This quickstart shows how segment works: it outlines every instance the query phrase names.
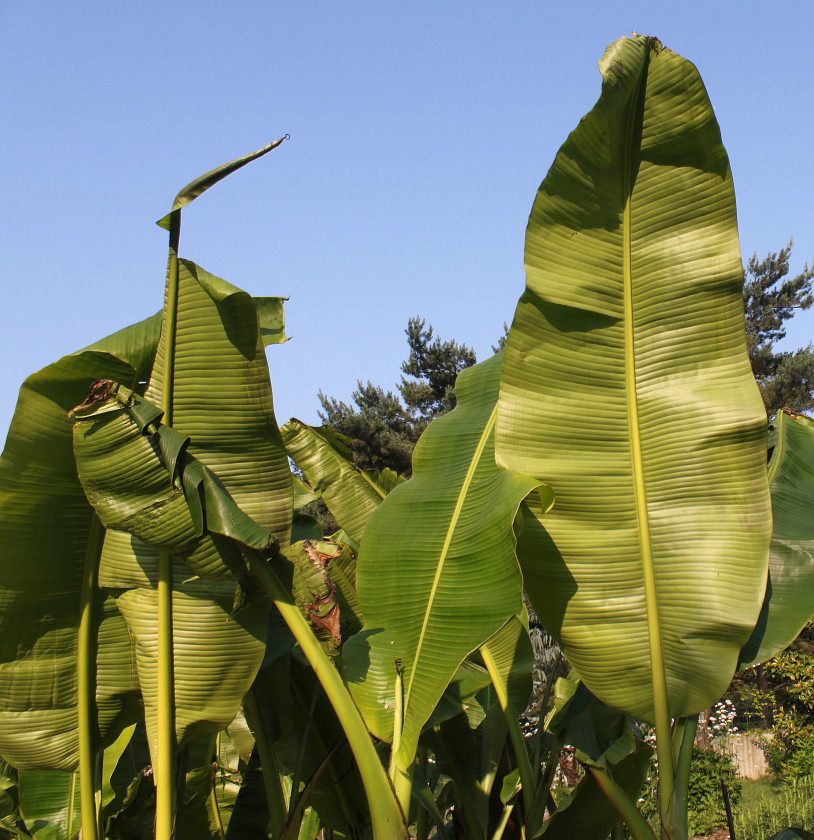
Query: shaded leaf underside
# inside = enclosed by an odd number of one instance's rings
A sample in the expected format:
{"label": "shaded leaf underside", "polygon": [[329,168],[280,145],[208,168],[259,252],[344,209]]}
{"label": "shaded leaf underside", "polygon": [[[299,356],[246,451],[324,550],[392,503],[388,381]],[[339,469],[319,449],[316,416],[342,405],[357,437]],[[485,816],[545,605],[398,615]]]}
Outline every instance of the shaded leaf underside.
{"label": "shaded leaf underside", "polygon": [[500,465],[544,479],[554,490],[556,506],[540,523],[526,528],[518,550],[528,590],[545,627],[558,637],[579,674],[603,701],[643,719],[654,720],[654,689],[664,672],[671,716],[687,715],[709,706],[725,690],[741,647],[757,618],[765,579],[770,517],[765,472],[765,417],[746,354],[740,285],[742,280],[730,170],[714,115],[698,73],[690,63],[646,38],[634,37],[610,46],[600,65],[604,79],[602,97],[562,147],[534,202],[526,238],[527,289],[520,300],[507,343],[497,422],[497,458]]}

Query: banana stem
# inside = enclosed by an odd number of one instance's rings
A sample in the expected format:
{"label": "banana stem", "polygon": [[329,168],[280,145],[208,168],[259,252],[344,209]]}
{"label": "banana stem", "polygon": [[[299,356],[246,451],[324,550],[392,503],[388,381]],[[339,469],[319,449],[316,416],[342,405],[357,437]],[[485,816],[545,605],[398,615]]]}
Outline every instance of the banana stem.
{"label": "banana stem", "polygon": [[375,840],[404,840],[407,836],[404,818],[386,772],[376,752],[367,729],[334,664],[324,652],[299,609],[292,602],[291,596],[272,569],[258,553],[246,551],[250,571],[255,581],[266,591],[286,622],[324,689],[328,698],[347,737],[351,749],[356,759],[368,800]]}
{"label": "banana stem", "polygon": [[634,840],[656,840],[654,833],[642,815],[630,800],[626,792],[612,779],[608,773],[599,768],[588,765],[586,769],[591,775],[599,788],[613,806],[619,816],[624,822]]}
{"label": "banana stem", "polygon": [[510,705],[507,687],[501,676],[496,662],[488,645],[484,644],[480,649],[481,656],[489,674],[496,695],[507,725],[509,737],[518,767],[521,781],[523,805],[526,818],[530,814],[533,802],[535,789],[534,774],[530,761],[527,748],[518,724],[518,720]]}
{"label": "banana stem", "polygon": [[[172,617],[172,557],[169,552],[160,551],[158,561],[157,597],[158,601],[157,726],[156,730],[157,754],[155,758],[156,808],[155,840],[171,840],[173,834],[175,797],[173,771],[175,747],[174,696]],[[162,400],[163,422],[171,427],[173,420],[173,389],[178,302],[178,246],[180,238],[180,211],[174,211],[170,218],[170,227],[166,301],[164,359],[162,385]]]}
{"label": "banana stem", "polygon": [[105,531],[95,513],[91,522],[83,571],[77,649],[78,657],[77,668],[80,802],[83,840],[98,840],[100,833],[100,816],[97,804],[97,762],[94,748],[95,696],[95,645],[93,635],[93,595],[96,588],[98,563]]}
{"label": "banana stem", "polygon": [[174,754],[174,696],[172,650],[172,609],[171,586],[172,559],[170,553],[161,551],[159,555],[158,584],[158,669],[157,692],[157,753],[154,771],[156,787],[156,840],[172,840],[174,815],[174,778],[173,774]]}

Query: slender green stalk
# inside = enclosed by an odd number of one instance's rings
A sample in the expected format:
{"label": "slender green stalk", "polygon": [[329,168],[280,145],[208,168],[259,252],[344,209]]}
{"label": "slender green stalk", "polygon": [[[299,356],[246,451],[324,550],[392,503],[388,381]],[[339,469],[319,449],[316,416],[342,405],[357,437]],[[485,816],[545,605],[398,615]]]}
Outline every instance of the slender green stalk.
{"label": "slender green stalk", "polygon": [[216,787],[216,783],[213,783],[210,789],[210,805],[213,815],[213,819],[219,840],[225,840],[225,832],[219,809]]}
{"label": "slender green stalk", "polygon": [[374,748],[368,731],[334,664],[322,650],[301,612],[292,602],[291,595],[272,569],[258,553],[247,552],[250,572],[255,581],[268,593],[286,622],[324,689],[345,732],[351,749],[356,759],[368,800],[375,840],[403,840],[407,835],[404,817],[387,775]]}
{"label": "slender green stalk", "polygon": [[524,739],[520,730],[517,718],[509,703],[508,689],[501,675],[497,664],[487,643],[480,647],[481,656],[491,679],[494,690],[507,724],[509,737],[518,767],[520,776],[524,809],[526,815],[530,814],[534,798],[535,787],[533,771]]}
{"label": "slender green stalk", "polygon": [[[210,788],[210,806],[212,810],[213,819],[219,840],[225,840],[225,831],[221,817],[219,804],[217,796],[217,778],[214,778]],[[213,738],[213,749],[216,762],[216,766],[220,767],[220,734],[216,734]]]}
{"label": "slender green stalk", "polygon": [[300,793],[300,784],[302,780],[302,770],[318,697],[319,688],[315,685],[310,699],[308,711],[301,733],[301,738],[291,779],[291,794],[286,822],[292,823]]}
{"label": "slender green stalk", "polygon": [[172,558],[168,552],[160,552],[158,568],[158,644],[157,715],[157,753],[154,770],[156,789],[156,840],[171,840],[174,820],[174,781],[173,772],[175,745],[174,740],[174,693],[172,643]]}
{"label": "slender green stalk", "polygon": [[166,338],[164,349],[164,355],[162,375],[162,410],[164,413],[163,424],[171,426],[173,421],[173,393],[179,284],[178,250],[180,238],[181,216],[180,210],[173,212],[170,217],[169,253],[168,258],[164,329]]}
{"label": "slender green stalk", "polygon": [[676,719],[674,724],[672,749],[675,757],[675,779],[669,816],[669,829],[676,838],[686,838],[688,834],[687,798],[693,747],[698,720],[698,715]]}
{"label": "slender green stalk", "polygon": [[391,756],[389,772],[391,781],[395,781],[396,775],[396,765],[395,756],[399,749],[400,745],[404,719],[404,707],[403,674],[400,659],[395,662],[396,675],[394,689],[394,710],[393,741],[391,749]]}
{"label": "slender green stalk", "polygon": [[513,804],[505,804],[500,819],[492,836],[491,840],[501,840],[514,806]]}
{"label": "slender green stalk", "polygon": [[[158,607],[157,720],[156,729],[157,751],[154,771],[156,787],[156,840],[171,840],[173,832],[175,802],[173,770],[175,746],[174,694],[172,615],[172,556],[168,551],[159,552],[157,589]],[[165,333],[162,399],[163,422],[171,427],[173,420],[173,390],[178,298],[178,247],[180,236],[180,210],[171,213],[165,318],[163,326]]]}
{"label": "slender green stalk", "polygon": [[93,629],[93,596],[96,589],[98,563],[105,531],[98,518],[94,513],[90,528],[83,570],[78,635],[77,682],[80,798],[83,840],[98,840],[101,833],[99,829],[100,816],[97,804],[97,779],[94,743],[95,717],[95,643]]}
{"label": "slender green stalk", "polygon": [[281,837],[287,820],[288,812],[284,792],[280,783],[280,774],[272,741],[265,724],[255,686],[253,686],[244,698],[244,707],[250,728],[255,736],[255,741],[260,759],[262,777],[269,813],[269,827],[272,837]]}
{"label": "slender green stalk", "polygon": [[68,838],[72,838],[74,829],[73,828],[74,808],[76,784],[76,773],[72,773],[70,779],[68,801],[68,809],[66,821],[66,833]]}
{"label": "slender green stalk", "polygon": [[650,826],[632,802],[625,791],[614,781],[608,773],[599,768],[588,765],[586,769],[593,777],[597,785],[615,809],[628,828],[633,840],[657,840]]}
{"label": "slender green stalk", "polygon": [[[416,815],[415,836],[415,840],[427,840],[430,829],[430,815],[426,807],[418,807]],[[418,770],[421,774],[422,779],[426,779],[426,769],[428,761],[428,750],[424,747],[419,747],[417,754]],[[439,840],[443,837],[443,831],[439,831]],[[432,788],[428,785],[428,789],[432,795]],[[438,827],[443,830],[443,823]]]}

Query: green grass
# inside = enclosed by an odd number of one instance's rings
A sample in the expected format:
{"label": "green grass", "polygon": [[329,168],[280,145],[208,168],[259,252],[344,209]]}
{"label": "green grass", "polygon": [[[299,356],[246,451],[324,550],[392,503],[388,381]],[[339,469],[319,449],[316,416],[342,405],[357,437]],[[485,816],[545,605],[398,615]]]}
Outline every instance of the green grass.
{"label": "green grass", "polygon": [[754,780],[744,780],[741,801],[735,813],[735,827],[738,840],[766,840],[786,828],[791,827],[814,831],[814,776],[809,776],[794,782],[783,783],[769,778]]}

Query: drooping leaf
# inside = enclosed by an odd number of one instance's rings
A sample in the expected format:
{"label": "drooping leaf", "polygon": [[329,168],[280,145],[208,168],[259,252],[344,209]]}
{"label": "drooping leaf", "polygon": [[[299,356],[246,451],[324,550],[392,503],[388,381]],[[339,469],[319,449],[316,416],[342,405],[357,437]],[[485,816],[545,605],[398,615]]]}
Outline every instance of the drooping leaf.
{"label": "drooping leaf", "polygon": [[161,424],[161,411],[128,389],[110,380],[95,382],[88,400],[71,412],[74,421],[74,448],[78,475],[88,498],[105,527],[129,533],[149,546],[173,552],[176,557],[187,559],[192,571],[202,576],[220,576],[234,572],[234,567],[218,558],[205,565],[199,564],[200,545],[214,536],[223,537],[243,546],[266,552],[279,551],[273,534],[256,523],[239,508],[215,475],[187,452],[189,440],[170,427]]}
{"label": "drooping leaf", "polygon": [[758,615],[764,587],[771,520],[765,469],[765,416],[746,353],[741,294],[742,277],[731,176],[714,113],[695,67],[651,38],[635,36],[612,43],[600,63],[604,83],[600,100],[562,146],[534,201],[526,238],[527,284],[507,340],[496,433],[497,463],[549,482],[557,502],[541,523],[527,525],[518,553],[533,606],[591,690],[610,705],[646,720],[690,715],[709,706],[723,693]]}
{"label": "drooping leaf", "polygon": [[[112,335],[29,376],[22,387],[0,464],[0,707],[0,753],[16,767],[71,770],[77,766],[77,630],[80,619],[82,570],[93,546],[92,527],[94,515],[76,475],[68,410],[83,397],[92,381],[105,377],[116,378],[136,386],[147,377],[155,353],[161,320],[155,316]],[[93,608],[96,642],[95,664],[97,731],[94,737],[97,750],[134,718],[138,690],[127,631],[112,599],[98,591]]]}
{"label": "drooping leaf", "polygon": [[769,558],[769,576],[763,607],[752,636],[741,653],[740,668],[762,663],[774,657],[794,640],[814,613],[814,420],[808,417],[780,411],[774,420],[775,438],[769,468],[774,526]]}
{"label": "drooping leaf", "polygon": [[[598,785],[595,777],[588,773],[544,825],[542,836],[548,840],[570,840],[577,837],[607,837],[620,820],[619,814]],[[652,757],[652,748],[627,732],[595,764],[601,772],[608,773],[624,795],[634,802],[642,787]]]}
{"label": "drooping leaf", "polygon": [[[179,261],[178,311],[174,323],[174,376],[172,384],[172,427],[190,442],[184,451],[212,472],[240,510],[284,545],[288,543],[292,506],[292,489],[288,463],[273,413],[270,384],[257,306],[249,295],[189,262]],[[209,534],[187,555],[173,562],[172,620],[176,739],[181,746],[188,739],[220,730],[231,721],[263,658],[267,611],[261,598],[243,599],[243,608],[235,611],[237,579],[223,576],[239,556],[234,544]],[[158,550],[123,531],[108,530],[101,561],[100,584],[122,591],[116,601],[136,642],[136,658],[154,754],[157,689],[157,602]],[[169,325],[166,319],[145,398],[155,405],[162,405]],[[194,577],[189,566],[220,579]]]}
{"label": "drooping leaf", "polygon": [[287,452],[301,470],[315,491],[320,493],[325,503],[340,526],[356,543],[360,543],[368,520],[387,494],[377,481],[378,475],[361,470],[354,465],[347,439],[327,427],[314,428],[292,417],[281,429]]}
{"label": "drooping leaf", "polygon": [[375,736],[392,741],[397,659],[403,670],[404,723],[396,762],[404,769],[412,763],[420,731],[464,658],[521,608],[520,579],[514,552],[513,520],[521,500],[539,483],[522,475],[497,469],[493,454],[493,428],[501,359],[499,355],[459,374],[456,409],[432,423],[415,449],[413,478],[390,493],[368,522],[357,568],[357,584],[365,625],[363,631],[346,643],[342,654],[350,688]]}

